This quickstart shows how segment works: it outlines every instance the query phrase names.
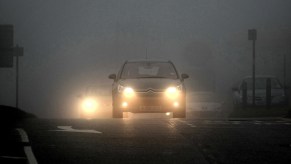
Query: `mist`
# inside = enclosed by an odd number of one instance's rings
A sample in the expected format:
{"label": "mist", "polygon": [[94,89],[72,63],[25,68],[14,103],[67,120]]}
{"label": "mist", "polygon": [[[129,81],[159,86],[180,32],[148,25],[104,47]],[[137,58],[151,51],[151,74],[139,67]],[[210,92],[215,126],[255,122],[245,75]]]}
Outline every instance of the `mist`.
{"label": "mist", "polygon": [[[155,59],[172,60],[177,66],[180,73],[188,73],[190,78],[187,82],[188,92],[200,91],[217,92],[227,97],[230,93],[232,85],[244,76],[251,75],[252,49],[252,44],[247,37],[247,29],[256,28],[258,32],[257,47],[257,74],[264,74],[277,76],[282,82],[283,78],[283,56],[287,54],[287,85],[291,86],[290,68],[291,62],[291,16],[290,12],[291,2],[283,0],[247,0],[243,1],[219,0],[178,0],[155,0],[151,1],[133,0],[82,0],[60,0],[45,1],[31,0],[24,1],[18,0],[0,0],[0,24],[14,24],[14,43],[24,47],[24,56],[20,58],[20,76],[19,107],[27,111],[34,113],[40,117],[76,117],[80,97],[88,87],[95,86],[110,92],[112,81],[107,78],[110,73],[116,73],[124,60],[141,59]],[[15,70],[11,68],[0,68],[0,103],[13,106],[15,97]]]}

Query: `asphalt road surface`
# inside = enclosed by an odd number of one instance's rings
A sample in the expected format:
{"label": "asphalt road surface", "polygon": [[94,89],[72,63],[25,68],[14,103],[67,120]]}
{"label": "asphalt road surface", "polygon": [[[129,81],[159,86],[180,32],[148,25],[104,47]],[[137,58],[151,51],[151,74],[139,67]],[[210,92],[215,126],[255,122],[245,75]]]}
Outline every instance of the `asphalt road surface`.
{"label": "asphalt road surface", "polygon": [[[123,119],[95,119],[91,120],[73,119],[34,119],[26,120],[19,125],[26,132],[30,142],[25,144],[31,146],[34,156],[38,163],[55,163],[74,163],[78,164],[95,163],[189,163],[207,164],[222,163],[224,164],[233,163],[243,164],[248,163],[291,163],[291,121],[281,119],[259,120],[231,120],[185,119],[154,118],[127,118]],[[20,152],[14,156],[22,156],[20,159],[11,159],[20,162],[25,163],[24,154]],[[0,155],[3,161],[4,155],[2,150]]]}

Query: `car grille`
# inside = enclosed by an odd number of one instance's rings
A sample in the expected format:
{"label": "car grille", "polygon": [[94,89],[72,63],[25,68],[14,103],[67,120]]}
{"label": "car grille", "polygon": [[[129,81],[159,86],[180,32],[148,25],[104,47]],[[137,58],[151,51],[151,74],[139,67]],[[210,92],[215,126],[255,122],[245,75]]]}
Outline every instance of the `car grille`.
{"label": "car grille", "polygon": [[165,92],[159,92],[151,90],[146,90],[148,91],[142,91],[136,92],[138,97],[163,97],[164,96],[163,93]]}

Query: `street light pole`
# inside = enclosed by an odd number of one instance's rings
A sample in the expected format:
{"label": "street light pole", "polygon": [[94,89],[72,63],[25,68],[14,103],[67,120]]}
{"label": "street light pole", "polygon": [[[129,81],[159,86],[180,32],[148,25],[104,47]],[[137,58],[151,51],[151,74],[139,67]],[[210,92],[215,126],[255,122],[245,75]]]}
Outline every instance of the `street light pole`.
{"label": "street light pole", "polygon": [[252,105],[255,106],[255,94],[256,96],[255,91],[255,79],[256,65],[255,60],[256,62],[255,53],[255,40],[253,40],[253,70],[252,74],[253,82],[253,87],[252,85],[253,88],[252,93],[253,91],[252,98]]}
{"label": "street light pole", "polygon": [[16,103],[16,108],[18,108],[18,103],[19,99],[18,101],[19,97],[19,57],[17,53],[16,58],[16,68],[15,66],[16,70],[16,78],[15,76],[16,80],[16,85],[15,89],[16,87],[16,92],[15,97],[16,95],[16,100],[15,105]]}
{"label": "street light pole", "polygon": [[23,47],[19,47],[17,44],[16,47],[13,48],[13,52],[14,54],[12,55],[16,57],[16,61],[15,65],[16,63],[15,70],[16,68],[15,73],[16,71],[15,76],[16,81],[15,86],[16,84],[15,89],[15,105],[17,109],[19,106],[19,57],[22,56],[23,56]]}
{"label": "street light pole", "polygon": [[286,54],[284,54],[283,63],[283,70],[284,68],[283,73],[283,82],[284,84],[283,83],[284,87],[284,91],[285,93],[284,94],[286,95]]}
{"label": "street light pole", "polygon": [[256,69],[255,64],[255,45],[256,47],[255,42],[257,37],[257,33],[256,29],[252,29],[248,30],[248,39],[253,41],[253,53],[252,51],[253,56],[252,73],[253,84],[252,87],[252,104],[253,106],[257,105],[255,103],[255,94],[256,96],[255,91],[255,67]]}

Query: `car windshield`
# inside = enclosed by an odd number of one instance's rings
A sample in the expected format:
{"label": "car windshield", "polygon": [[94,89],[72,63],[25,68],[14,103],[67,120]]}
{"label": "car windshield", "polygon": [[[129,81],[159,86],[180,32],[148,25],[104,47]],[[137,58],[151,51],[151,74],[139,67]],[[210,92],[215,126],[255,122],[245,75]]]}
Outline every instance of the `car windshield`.
{"label": "car windshield", "polygon": [[129,63],[126,63],[123,69],[121,76],[122,79],[126,79],[143,78],[164,78],[177,79],[178,77],[177,73],[174,67],[171,63],[165,62],[133,62]]}
{"label": "car windshield", "polygon": [[[255,81],[255,88],[258,89],[266,89],[267,81],[268,78],[256,78]],[[281,89],[282,87],[278,80],[274,78],[270,78],[271,80],[271,88],[274,89]],[[247,82],[247,87],[248,89],[252,89],[253,88],[252,83],[253,85],[252,80],[252,78],[247,78],[249,79],[245,79],[246,84]]]}

